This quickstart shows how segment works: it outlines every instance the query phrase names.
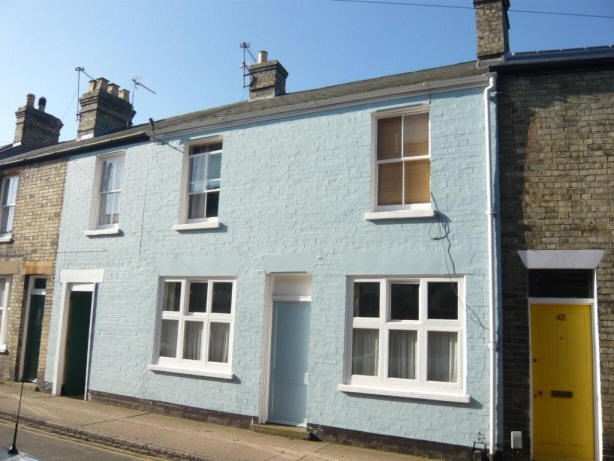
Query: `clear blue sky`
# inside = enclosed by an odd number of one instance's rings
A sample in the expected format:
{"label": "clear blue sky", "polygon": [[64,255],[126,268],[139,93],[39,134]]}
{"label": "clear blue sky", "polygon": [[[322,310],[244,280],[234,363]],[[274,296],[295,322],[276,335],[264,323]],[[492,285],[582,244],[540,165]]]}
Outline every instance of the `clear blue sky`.
{"label": "clear blue sky", "polygon": [[[242,87],[240,41],[250,41],[255,55],[259,49],[268,49],[270,58],[280,60],[289,72],[286,91],[290,92],[475,59],[475,18],[472,10],[349,3],[326,0],[147,0],[65,0],[61,1],[1,0],[0,5],[0,144],[13,142],[15,110],[24,104],[27,92],[48,97],[47,111],[63,119],[62,141],[76,137],[76,66],[82,66],[94,77],[102,76],[131,90],[134,77],[157,91],[157,96],[138,89],[135,102],[135,123],[144,123],[150,117],[157,119],[247,99],[247,92]],[[614,20],[510,12],[510,41],[512,51],[522,51],[606,45],[614,43]],[[614,0],[511,0],[511,9],[582,13],[614,16]],[[401,2],[471,6],[472,0],[395,0]],[[84,77],[81,89],[88,83]]]}

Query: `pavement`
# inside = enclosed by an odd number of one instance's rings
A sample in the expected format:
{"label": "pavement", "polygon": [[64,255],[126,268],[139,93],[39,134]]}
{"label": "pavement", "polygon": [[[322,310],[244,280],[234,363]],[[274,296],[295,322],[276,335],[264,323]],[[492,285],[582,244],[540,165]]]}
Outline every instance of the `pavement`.
{"label": "pavement", "polygon": [[[168,459],[241,461],[245,460],[264,461],[330,461],[343,460],[362,461],[371,460],[394,461],[424,461],[424,458],[330,443],[297,439],[244,429],[130,409],[96,402],[63,397],[54,397],[49,394],[35,391],[31,384],[24,388],[21,410],[20,425],[50,433],[131,452],[141,458],[145,456]],[[9,421],[14,420],[18,404],[20,387],[16,383],[0,382],[0,420]],[[10,440],[1,440],[0,445],[10,445]]]}

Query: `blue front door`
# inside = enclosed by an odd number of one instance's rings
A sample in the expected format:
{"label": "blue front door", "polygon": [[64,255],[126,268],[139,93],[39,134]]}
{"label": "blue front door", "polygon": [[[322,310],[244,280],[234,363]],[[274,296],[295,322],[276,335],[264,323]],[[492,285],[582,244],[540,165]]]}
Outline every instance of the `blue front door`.
{"label": "blue front door", "polygon": [[273,329],[271,359],[271,375],[269,405],[269,422],[295,426],[304,426],[306,422],[308,371],[308,359],[310,308],[310,302],[275,302],[273,309]]}

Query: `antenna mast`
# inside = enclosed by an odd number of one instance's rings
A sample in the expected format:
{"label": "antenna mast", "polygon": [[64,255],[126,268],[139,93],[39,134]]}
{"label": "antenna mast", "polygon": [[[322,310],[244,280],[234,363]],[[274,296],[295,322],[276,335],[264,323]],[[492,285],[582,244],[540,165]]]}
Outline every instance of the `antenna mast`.
{"label": "antenna mast", "polygon": [[247,63],[247,55],[249,54],[254,64],[256,60],[250,49],[250,43],[245,41],[240,44],[240,48],[242,48],[243,52],[243,60],[241,66],[240,66],[243,70],[243,88],[249,87],[249,84],[246,84],[246,78],[250,75],[249,71],[249,67]]}
{"label": "antenna mast", "polygon": [[141,87],[153,94],[158,94],[154,90],[148,87],[142,83],[140,82],[135,78],[133,78],[132,81],[133,85],[132,98],[131,104],[134,109],[134,104],[135,94],[138,87]]}
{"label": "antenna mast", "polygon": [[77,80],[77,95],[76,120],[79,121],[81,113],[80,110],[80,81],[81,73],[85,74],[86,76],[90,78],[90,80],[95,80],[92,76],[88,74],[83,66],[78,66],[74,68],[76,69],[74,70],[78,72]]}

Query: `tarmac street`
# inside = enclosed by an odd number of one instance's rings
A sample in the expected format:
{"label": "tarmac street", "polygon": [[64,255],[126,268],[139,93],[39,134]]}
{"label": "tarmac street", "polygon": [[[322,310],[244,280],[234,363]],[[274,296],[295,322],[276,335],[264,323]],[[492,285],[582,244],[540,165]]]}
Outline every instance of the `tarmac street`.
{"label": "tarmac street", "polygon": [[[54,435],[48,435],[38,430],[33,430],[29,428],[20,428],[18,433],[17,446],[20,453],[25,453],[42,461],[126,461],[136,459],[151,459],[151,457],[138,456],[134,454],[113,449],[107,449],[101,446],[95,446],[70,439],[66,437]],[[14,423],[2,422],[0,426],[0,445],[8,446],[12,440],[14,427]]]}
{"label": "tarmac street", "polygon": [[[24,390],[20,426],[25,429],[24,435],[31,439],[32,447],[36,447],[42,434],[31,435],[33,429],[80,440],[82,447],[92,448],[94,455],[106,447],[111,450],[107,458],[96,458],[88,456],[81,459],[124,459],[149,457],[197,460],[238,461],[242,460],[267,461],[332,461],[341,460],[364,461],[371,460],[394,461],[424,461],[423,458],[329,443],[294,439],[237,428],[181,418],[173,417],[94,402],[62,397],[54,397],[46,393],[36,392],[30,386]],[[19,386],[14,383],[0,383],[0,418],[6,422],[13,419],[17,409],[19,396]],[[47,457],[33,452],[29,454],[45,459],[53,459],[51,451]],[[21,434],[17,446],[28,453],[28,445],[20,446]],[[0,445],[10,445],[10,440],[1,439]],[[88,447],[87,443],[95,443],[95,447]],[[125,449],[135,454],[126,454]],[[124,450],[117,453],[113,449]],[[49,444],[49,450],[55,445]]]}

